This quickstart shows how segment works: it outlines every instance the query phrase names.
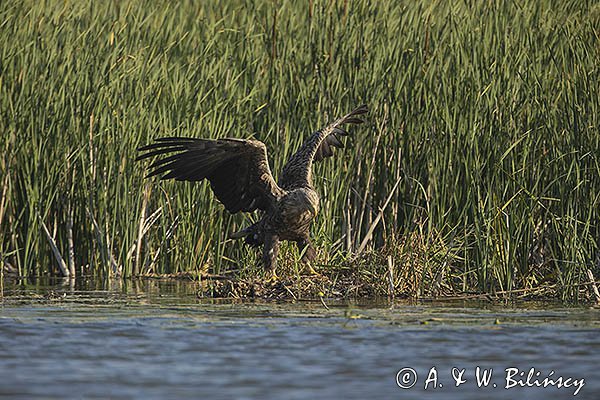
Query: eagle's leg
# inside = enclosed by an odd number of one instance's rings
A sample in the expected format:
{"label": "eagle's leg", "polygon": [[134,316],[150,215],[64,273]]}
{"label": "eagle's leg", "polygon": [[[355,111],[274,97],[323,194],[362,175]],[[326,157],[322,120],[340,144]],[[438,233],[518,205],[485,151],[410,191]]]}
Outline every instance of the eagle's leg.
{"label": "eagle's leg", "polygon": [[296,241],[298,249],[302,254],[303,251],[302,260],[303,263],[309,263],[314,261],[316,257],[316,250],[312,244],[309,238],[304,238]]}
{"label": "eagle's leg", "polygon": [[267,233],[264,238],[263,259],[263,263],[266,270],[272,272],[272,278],[277,279],[276,272],[275,272],[277,265],[277,259],[279,248],[279,237],[274,234],[269,234]]}
{"label": "eagle's leg", "polygon": [[296,243],[300,252],[303,253],[302,258],[302,262],[307,265],[310,274],[315,275],[319,275],[318,271],[315,271],[311,264],[313,263],[316,258],[316,250],[308,237],[301,239],[296,241]]}

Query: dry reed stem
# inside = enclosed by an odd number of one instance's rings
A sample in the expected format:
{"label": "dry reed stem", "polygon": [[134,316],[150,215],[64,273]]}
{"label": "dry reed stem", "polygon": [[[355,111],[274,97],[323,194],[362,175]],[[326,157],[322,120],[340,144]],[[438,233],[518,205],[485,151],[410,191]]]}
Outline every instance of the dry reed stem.
{"label": "dry reed stem", "polygon": [[388,271],[388,281],[389,285],[388,294],[389,300],[393,302],[395,298],[394,272],[394,268],[392,256],[388,255],[387,259]]}
{"label": "dry reed stem", "polygon": [[[103,238],[103,234],[96,220],[92,214],[88,207],[86,207],[86,212],[92,223],[93,229],[96,235],[97,243],[101,250],[101,255],[105,264],[110,266],[109,275],[111,271],[115,276],[120,276],[120,271],[118,266],[108,247]],[[106,236],[108,241],[108,234],[107,236]]]}
{"label": "dry reed stem", "polygon": [[367,200],[370,194],[370,190],[372,182],[373,174],[375,163],[379,149],[380,140],[384,129],[379,129],[375,144],[373,150],[373,152],[369,167],[368,173],[365,186],[365,191],[362,200],[361,209],[358,222],[357,228],[355,234],[355,243],[358,241],[365,215]]}
{"label": "dry reed stem", "polygon": [[[8,198],[7,194],[8,190],[10,174],[6,173],[3,184],[2,195],[0,199],[0,227],[2,226],[3,216],[4,218],[5,205],[7,204]],[[1,234],[2,230],[0,230]]]}
{"label": "dry reed stem", "polygon": [[402,178],[399,178],[394,185],[384,204],[380,210],[377,216],[369,228],[358,249],[357,252],[359,255],[363,251],[372,237],[372,235],[379,222],[382,218],[384,212],[392,198]]}
{"label": "dry reed stem", "polygon": [[54,239],[40,216],[38,214],[38,218],[41,224],[44,233],[48,241],[57,262],[61,272],[64,277],[70,277],[70,272],[56,244]]}
{"label": "dry reed stem", "polygon": [[141,210],[140,215],[140,220],[138,230],[138,234],[135,259],[133,267],[133,275],[135,276],[139,275],[140,271],[142,239],[144,235],[146,222],[146,216],[148,201],[152,191],[152,187],[148,182],[144,188]]}
{"label": "dry reed stem", "polygon": [[76,277],[75,260],[75,255],[73,233],[73,213],[72,204],[69,200],[67,208],[67,222],[66,226],[67,230],[68,252],[68,265],[71,278],[72,277]]}
{"label": "dry reed stem", "polygon": [[596,301],[596,303],[600,304],[600,292],[597,285],[595,281],[594,275],[590,269],[587,269],[587,274],[588,278],[590,281],[590,286],[593,294]]}

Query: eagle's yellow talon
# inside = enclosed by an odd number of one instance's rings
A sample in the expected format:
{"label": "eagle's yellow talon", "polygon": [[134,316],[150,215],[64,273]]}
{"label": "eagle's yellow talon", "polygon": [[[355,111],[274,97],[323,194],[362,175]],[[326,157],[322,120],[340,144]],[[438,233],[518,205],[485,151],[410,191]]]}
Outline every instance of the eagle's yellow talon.
{"label": "eagle's yellow talon", "polygon": [[280,279],[274,270],[273,272],[272,270],[270,277],[266,279],[266,283],[277,283]]}
{"label": "eagle's yellow talon", "polygon": [[315,270],[310,264],[306,264],[306,269],[308,270],[308,274],[310,275],[319,277],[323,275],[322,274]]}

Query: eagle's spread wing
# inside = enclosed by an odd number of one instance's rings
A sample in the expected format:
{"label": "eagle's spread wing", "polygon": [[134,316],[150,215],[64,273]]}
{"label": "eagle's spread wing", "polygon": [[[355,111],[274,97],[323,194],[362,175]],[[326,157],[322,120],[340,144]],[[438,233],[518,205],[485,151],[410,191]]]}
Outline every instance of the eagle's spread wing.
{"label": "eagle's spread wing", "polygon": [[286,190],[311,185],[311,169],[313,161],[320,161],[325,158],[333,155],[333,147],[343,148],[344,146],[337,136],[347,136],[348,132],[341,128],[340,126],[347,123],[354,123],[359,124],[364,121],[357,116],[368,112],[367,105],[362,105],[343,117],[324,128],[312,134],[286,164],[279,179],[279,185]]}
{"label": "eagle's spread wing", "polygon": [[216,196],[229,212],[234,213],[240,211],[269,210],[283,193],[282,189],[275,182],[269,167],[265,145],[261,141],[237,139],[220,139],[216,140],[174,137],[157,139],[155,143],[139,148],[138,151],[146,151],[135,160],[140,160],[155,156],[162,156],[152,163],[148,177],[164,174],[160,179],[173,179],[183,181],[198,181],[208,179]]}

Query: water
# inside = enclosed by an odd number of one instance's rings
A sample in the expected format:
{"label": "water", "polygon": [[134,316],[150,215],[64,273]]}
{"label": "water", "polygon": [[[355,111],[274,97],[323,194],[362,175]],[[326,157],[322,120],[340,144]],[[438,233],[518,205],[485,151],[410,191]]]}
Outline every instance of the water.
{"label": "water", "polygon": [[[494,305],[483,303],[396,304],[392,310],[387,304],[349,304],[329,302],[327,309],[319,302],[275,303],[245,302],[218,302],[196,298],[194,286],[182,283],[145,282],[136,287],[82,288],[5,286],[0,311],[0,397],[15,399],[66,399],[70,398],[153,399],[179,398],[242,399],[358,399],[371,398],[478,399],[483,398],[570,399],[583,378],[584,384],[574,398],[599,399],[600,310],[596,308],[567,308],[549,304]],[[572,377],[570,388],[510,387],[520,377],[524,385],[531,367],[534,381],[542,382],[553,370],[552,379]],[[478,386],[475,376],[477,366],[493,372],[488,385]],[[402,368],[407,375],[398,375],[399,380],[417,375],[417,382],[411,389],[401,389],[395,379]],[[462,369],[464,382],[456,388],[452,368],[457,379]],[[506,381],[507,370],[519,369],[512,380]]]}

